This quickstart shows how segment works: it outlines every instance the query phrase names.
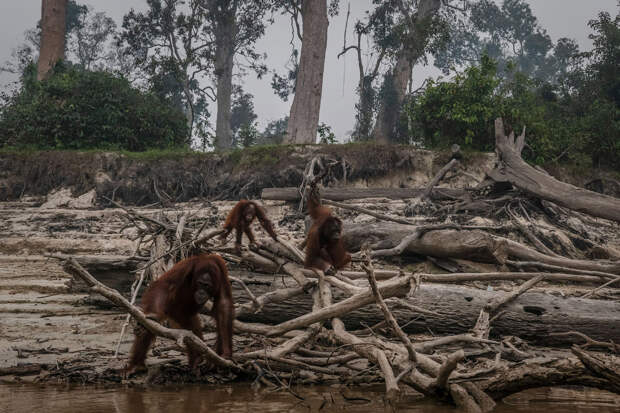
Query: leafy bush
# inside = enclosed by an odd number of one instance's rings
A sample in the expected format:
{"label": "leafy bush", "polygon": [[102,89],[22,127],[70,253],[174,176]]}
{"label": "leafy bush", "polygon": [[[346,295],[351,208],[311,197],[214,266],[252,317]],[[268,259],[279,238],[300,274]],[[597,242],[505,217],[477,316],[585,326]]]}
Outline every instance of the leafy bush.
{"label": "leafy bush", "polygon": [[404,110],[409,122],[409,133],[415,141],[427,148],[441,148],[456,143],[465,148],[486,151],[494,149],[494,119],[501,116],[509,126],[519,133],[526,125],[527,145],[523,153],[524,158],[540,164],[559,161],[597,167],[604,166],[618,169],[620,165],[620,107],[605,93],[608,89],[595,85],[602,78],[594,73],[593,66],[585,66],[584,73],[565,80],[574,82],[575,78],[588,79],[571,88],[564,84],[552,84],[536,80],[509,68],[504,79],[496,74],[495,62],[484,56],[479,66],[470,67],[450,81],[431,82],[420,95],[413,97]]}
{"label": "leafy bush", "polygon": [[171,106],[165,101],[148,92],[143,92],[131,86],[127,80],[104,72],[91,72],[60,62],[51,78],[42,82],[36,81],[36,71],[33,65],[25,71],[21,88],[12,95],[5,95],[0,110],[0,146],[27,147],[42,149],[118,149],[133,151],[142,151],[153,148],[168,148],[188,145],[188,131],[183,113]]}
{"label": "leafy bush", "polygon": [[256,144],[258,140],[259,136],[259,132],[254,124],[250,123],[251,124],[243,124],[240,128],[238,132],[238,142],[241,147],[247,148]]}
{"label": "leafy bush", "polygon": [[412,124],[413,134],[425,147],[441,147],[457,143],[465,147],[469,147],[480,150],[489,150],[493,148],[492,134],[490,129],[493,119],[499,115],[498,98],[495,92],[500,83],[496,75],[496,65],[490,58],[484,56],[480,66],[469,67],[463,74],[459,74],[451,81],[444,82],[431,80],[423,93],[408,104],[407,109]]}
{"label": "leafy bush", "polygon": [[319,144],[333,144],[337,143],[336,137],[333,132],[331,127],[323,122],[318,125],[317,131],[319,138]]}

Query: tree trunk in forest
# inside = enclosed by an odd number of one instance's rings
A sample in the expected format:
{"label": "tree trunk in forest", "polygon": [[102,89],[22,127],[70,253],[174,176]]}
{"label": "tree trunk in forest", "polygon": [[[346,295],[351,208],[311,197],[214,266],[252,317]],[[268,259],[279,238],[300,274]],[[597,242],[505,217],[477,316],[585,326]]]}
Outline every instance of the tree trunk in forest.
{"label": "tree trunk in forest", "polygon": [[413,67],[417,60],[424,55],[429,32],[426,26],[441,7],[441,0],[421,0],[414,18],[413,27],[409,27],[409,33],[402,41],[402,49],[398,52],[396,63],[392,71],[385,77],[384,90],[387,94],[380,106],[372,134],[373,140],[380,143],[389,143],[400,114]]}
{"label": "tree trunk in forest", "polygon": [[498,164],[495,169],[488,173],[489,177],[497,182],[507,182],[524,191],[567,208],[597,217],[613,220],[620,222],[620,199],[584,189],[559,181],[551,176],[532,167],[522,159],[521,152],[525,144],[525,131],[515,140],[514,132],[506,136],[502,119],[495,120],[496,150],[498,158]]}
{"label": "tree trunk in forest", "polygon": [[216,35],[215,69],[215,73],[217,80],[217,115],[216,126],[215,149],[221,150],[230,148],[232,144],[231,117],[232,93],[232,82],[234,62],[235,46],[235,39],[237,28],[235,14],[236,16],[236,9],[231,12],[225,14],[217,24]]}
{"label": "tree trunk in forest", "polygon": [[41,38],[40,50],[37,71],[37,78],[39,81],[45,79],[58,61],[64,58],[65,45],[66,17],[67,0],[42,0]]}
{"label": "tree trunk in forest", "polygon": [[373,95],[374,92],[372,83],[375,77],[376,76],[364,76],[363,70],[360,70],[361,78],[358,84],[359,92],[359,101],[356,107],[356,139],[360,141],[365,141],[371,138],[373,123],[373,118],[375,98]]}
{"label": "tree trunk in forest", "polygon": [[[569,331],[578,331],[598,340],[620,342],[620,303],[612,301],[559,297],[540,292],[527,292],[502,309],[507,312],[493,323],[492,336],[499,335],[517,336],[542,345],[566,345],[574,342],[574,337],[560,336],[551,336],[550,333],[563,333]],[[468,332],[474,326],[482,308],[489,300],[505,293],[501,291],[489,291],[460,286],[428,284],[423,282],[412,298],[404,298],[408,303],[436,313],[436,317],[430,314],[417,314],[410,309],[389,304],[392,311],[406,333],[426,333],[430,330],[437,334],[459,334]],[[312,297],[306,293],[282,302],[268,304],[257,314],[249,312],[240,317],[241,321],[278,324],[309,313],[312,306]],[[384,319],[380,310],[372,304],[347,313],[343,320],[349,329],[360,329]],[[253,274],[251,278],[241,277],[256,296],[280,288],[290,287],[292,281],[276,277]],[[235,302],[240,303],[249,302],[246,293],[240,289],[234,288]],[[334,302],[342,300],[344,296],[334,289]]]}
{"label": "tree trunk in forest", "polygon": [[303,35],[301,53],[295,88],[295,95],[292,103],[285,142],[293,144],[310,144],[315,143],[320,112],[327,37],[328,21],[326,0],[304,0],[302,9],[303,23]]}
{"label": "tree trunk in forest", "polygon": [[[185,79],[183,87],[185,96],[187,101],[185,107],[186,123],[189,131],[188,136],[188,140],[191,140],[193,133],[194,117],[193,96],[190,87],[189,80]],[[184,72],[187,73],[187,71]]]}
{"label": "tree trunk in forest", "polygon": [[394,128],[400,116],[400,112],[407,88],[415,59],[407,50],[402,50],[398,56],[396,64],[392,72],[385,77],[384,89],[388,97],[383,99],[379,110],[374,128],[372,132],[372,139],[379,143],[390,143],[390,139]]}

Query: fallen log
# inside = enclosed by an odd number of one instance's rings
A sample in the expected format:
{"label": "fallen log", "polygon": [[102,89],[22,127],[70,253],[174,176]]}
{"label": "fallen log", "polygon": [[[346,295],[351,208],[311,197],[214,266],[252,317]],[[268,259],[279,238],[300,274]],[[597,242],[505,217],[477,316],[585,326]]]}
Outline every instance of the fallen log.
{"label": "fallen log", "polygon": [[502,119],[498,118],[495,122],[496,152],[498,159],[496,168],[486,174],[495,182],[508,182],[514,186],[537,197],[550,201],[567,208],[597,217],[613,220],[620,222],[620,199],[574,186],[557,180],[550,175],[540,171],[526,163],[521,156],[521,152],[525,144],[525,128],[521,135],[515,139],[514,132],[506,136]]}
{"label": "fallen log", "polygon": [[[606,390],[618,393],[620,389],[618,384],[594,374],[577,358],[562,358],[556,359],[540,358],[538,362],[530,362],[521,365],[504,368],[493,374],[489,378],[479,382],[479,386],[496,399],[500,399],[506,396],[531,388],[566,385],[584,386]],[[615,362],[610,359],[609,366],[618,368],[620,361],[616,358]]]}
{"label": "fallen log", "polygon": [[429,197],[433,189],[443,178],[446,174],[446,173],[459,164],[458,159],[452,158],[450,162],[443,167],[433,178],[426,188],[424,190],[421,196],[421,199],[425,199]]}
{"label": "fallen log", "polygon": [[32,365],[21,365],[5,367],[0,367],[0,376],[14,375],[17,376],[37,374],[41,371],[44,366],[36,364]]}
{"label": "fallen log", "polygon": [[73,257],[78,263],[88,270],[103,272],[104,271],[131,271],[136,269],[141,264],[149,260],[143,257],[132,257],[120,255],[86,255],[72,256],[60,254],[55,254],[59,257],[63,257],[66,259]]}
{"label": "fallen log", "polygon": [[[322,198],[334,201],[341,201],[354,199],[375,198],[404,199],[420,197],[425,192],[426,188],[323,188],[321,191]],[[290,201],[295,202],[301,199],[299,188],[291,187],[283,188],[264,188],[261,197],[264,200],[271,200]],[[432,197],[438,199],[451,199],[464,197],[468,192],[462,189],[444,188],[435,188],[432,192]]]}
{"label": "fallen log", "polygon": [[[321,310],[298,317],[293,320],[276,325],[267,335],[270,336],[275,336],[283,334],[288,331],[307,326],[313,323],[336,317],[340,317],[375,301],[371,291],[367,290],[366,291],[347,298],[335,304],[322,308]],[[387,281],[379,287],[382,294],[388,297],[397,296],[404,296],[408,291],[411,277],[402,277]]]}
{"label": "fallen log", "polygon": [[[551,333],[563,333],[569,331],[578,331],[597,340],[620,342],[620,302],[558,297],[538,292],[527,292],[503,308],[506,312],[494,322],[491,336],[506,335],[517,336],[542,345],[566,345],[579,342],[578,338],[565,335],[552,337]],[[412,298],[404,298],[407,302],[438,314],[438,316],[414,314],[408,309],[390,304],[390,309],[406,333],[426,333],[430,330],[437,334],[460,334],[468,331],[474,326],[483,306],[492,298],[504,292],[488,291],[458,286],[427,284],[423,283]],[[312,299],[307,293],[282,302],[266,304],[261,312],[255,314],[246,312],[238,319],[245,322],[256,322],[268,324],[279,324],[309,313],[312,306]],[[281,288],[297,286],[291,278],[255,275],[251,278],[241,277],[256,296]],[[360,329],[367,325],[372,325],[385,319],[374,305],[354,310],[342,317],[348,329]],[[251,301],[242,290],[234,289],[235,299],[239,304]],[[346,297],[334,288],[336,302]]]}
{"label": "fallen log", "polygon": [[574,345],[571,350],[593,375],[606,379],[612,386],[614,392],[620,393],[620,375],[619,370],[620,364],[615,356],[597,355],[585,351],[578,346]]}
{"label": "fallen log", "polygon": [[[404,253],[445,258],[458,258],[476,261],[503,264],[510,257],[529,262],[535,261],[545,264],[575,269],[604,272],[614,274],[620,274],[620,262],[604,260],[582,260],[550,256],[541,253],[527,246],[508,239],[477,230],[456,230],[446,229],[427,232],[420,237],[412,237],[403,248],[397,248],[403,239],[415,232],[416,227],[389,222],[368,224],[344,224],[343,240],[349,251],[355,251],[359,250],[363,242],[370,242],[375,250],[373,254],[385,256],[392,255],[399,255]],[[393,253],[388,253],[390,249],[394,249]]]}

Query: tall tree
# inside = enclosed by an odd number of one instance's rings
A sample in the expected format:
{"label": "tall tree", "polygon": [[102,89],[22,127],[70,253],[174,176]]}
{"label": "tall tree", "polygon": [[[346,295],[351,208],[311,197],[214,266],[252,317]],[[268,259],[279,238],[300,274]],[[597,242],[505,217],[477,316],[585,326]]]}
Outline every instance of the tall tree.
{"label": "tall tree", "polygon": [[[193,125],[197,116],[203,115],[198,132],[199,137],[206,137],[206,98],[218,103],[215,138],[213,143],[216,149],[230,148],[232,144],[232,135],[230,126],[233,86],[232,82],[235,68],[243,71],[244,67],[235,64],[235,56],[243,56],[251,68],[261,75],[267,70],[259,63],[262,56],[253,50],[254,42],[264,34],[265,24],[264,14],[270,9],[272,0],[147,0],[149,7],[145,13],[138,13],[132,10],[124,19],[122,39],[129,45],[129,49],[147,69],[150,79],[157,79],[158,84],[172,87],[178,82],[177,90],[169,89],[173,98],[181,89],[189,126]],[[209,80],[214,80],[214,88]]]}
{"label": "tall tree", "polygon": [[285,138],[285,143],[300,144],[315,143],[316,139],[321,103],[325,57],[327,42],[328,18],[328,9],[327,0],[291,0],[285,7],[292,11],[295,18],[298,14],[302,16],[303,34],[297,33],[302,41],[301,54],[296,78],[295,93],[289,117],[287,134]]}
{"label": "tall tree", "polygon": [[214,145],[216,149],[226,149],[233,146],[233,133],[231,129],[231,114],[233,87],[233,78],[235,66],[235,56],[243,56],[251,68],[255,70],[259,76],[263,75],[267,69],[260,62],[261,56],[254,51],[254,44],[265,33],[265,13],[273,7],[273,0],[204,0],[203,6],[213,34],[214,42],[214,70],[217,98],[217,112],[215,140]]}
{"label": "tall tree", "polygon": [[[356,43],[349,45],[345,43],[339,57],[350,51],[356,51],[359,75],[359,81],[357,89],[359,100],[356,106],[356,123],[352,138],[356,141],[365,141],[370,139],[371,135],[378,96],[375,84],[381,73],[381,69],[388,57],[394,55],[399,48],[400,42],[398,31],[394,30],[394,14],[390,12],[390,8],[384,4],[377,7],[367,15],[365,21],[357,21],[353,28],[357,39]],[[366,44],[370,45],[367,51],[362,48],[362,37],[366,37]]]}
{"label": "tall tree", "polygon": [[245,92],[241,86],[235,86],[233,94],[234,96],[231,113],[231,123],[230,125],[233,136],[233,146],[239,146],[241,141],[240,137],[241,131],[246,130],[251,127],[255,127],[255,122],[258,117],[254,110],[253,95]]}
{"label": "tall tree", "polygon": [[238,29],[236,16],[237,12],[238,1],[216,1],[211,1],[210,14],[214,23],[215,39],[215,70],[217,97],[217,112],[215,141],[214,145],[216,149],[224,149],[232,147],[233,141],[231,126],[231,115],[233,84],[233,75],[236,35]]}
{"label": "tall tree", "polygon": [[450,39],[442,49],[435,53],[435,65],[443,70],[446,74],[455,68],[461,67],[479,62],[484,53],[497,62],[500,75],[506,75],[507,69],[514,70],[543,81],[558,83],[566,74],[572,58],[578,51],[578,45],[571,39],[562,38],[554,45],[546,30],[542,27],[525,0],[503,0],[501,5],[491,0],[478,0],[471,2],[467,13],[463,13],[458,21],[450,26]]}
{"label": "tall tree", "polygon": [[108,16],[103,12],[93,12],[91,7],[85,6],[83,11],[77,16],[76,27],[72,29],[68,34],[68,40],[67,49],[71,54],[75,56],[77,63],[88,70],[99,69],[103,69],[106,63],[112,60],[112,52],[106,49],[115,35],[117,26],[113,19]]}
{"label": "tall tree", "polygon": [[64,58],[66,25],[66,20],[67,0],[42,0],[41,39],[41,43],[37,71],[37,80],[44,80],[58,61]]}
{"label": "tall tree", "polygon": [[573,75],[579,87],[576,94],[578,98],[576,106],[577,117],[588,127],[584,152],[590,152],[594,167],[609,166],[620,171],[620,75],[619,71],[620,51],[620,12],[615,17],[606,12],[600,12],[597,17],[589,22],[589,27],[594,31],[589,37],[593,42],[593,50],[583,53],[580,57],[585,64],[577,69]]}
{"label": "tall tree", "polygon": [[376,142],[386,143],[390,142],[391,137],[400,116],[401,110],[411,78],[413,68],[417,61],[425,56],[432,35],[437,28],[434,24],[434,19],[438,14],[442,4],[442,0],[389,0],[382,3],[386,13],[396,15],[394,28],[400,35],[400,46],[395,54],[393,67],[385,76],[382,88],[383,97],[372,133],[372,137]]}
{"label": "tall tree", "polygon": [[130,11],[123,19],[123,30],[119,40],[124,46],[125,52],[133,56],[137,65],[140,66],[154,86],[165,86],[157,92],[180,102],[185,113],[190,136],[194,131],[194,127],[198,125],[198,134],[205,134],[208,116],[206,109],[206,99],[215,100],[212,87],[201,85],[201,80],[207,81],[213,67],[212,49],[213,45],[211,28],[206,18],[202,0],[147,0],[147,8],[144,12]]}
{"label": "tall tree", "polygon": [[[116,34],[116,23],[103,12],[95,12],[92,7],[78,4],[73,0],[68,0],[66,9],[65,52],[65,60],[78,64],[87,69],[117,71],[125,74],[130,71],[124,66],[131,63],[118,60],[122,56],[114,42]],[[37,61],[41,42],[41,20],[35,28],[29,29],[24,33],[25,41],[13,50],[11,57],[4,65],[0,66],[0,71],[18,74],[23,74],[27,66],[31,63]]]}

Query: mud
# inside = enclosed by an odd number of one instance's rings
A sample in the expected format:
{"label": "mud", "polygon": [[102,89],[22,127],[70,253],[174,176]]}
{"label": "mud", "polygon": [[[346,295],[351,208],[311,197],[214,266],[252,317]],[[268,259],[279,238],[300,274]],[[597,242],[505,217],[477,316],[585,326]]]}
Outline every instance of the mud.
{"label": "mud", "polygon": [[[137,413],[154,412],[227,412],[242,413],[254,411],[272,413],[287,412],[342,412],[373,413],[377,412],[438,413],[456,412],[454,407],[408,393],[403,396],[391,407],[383,399],[383,389],[379,386],[354,388],[317,386],[307,387],[293,386],[289,392],[285,391],[274,392],[270,389],[259,389],[244,384],[212,386],[192,386],[157,388],[104,388],[20,386],[0,386],[0,410],[9,412],[32,411],[44,411],[51,413],[96,412],[100,413],[133,412]],[[494,413],[551,413],[573,411],[596,411],[600,413],[611,413],[620,410],[620,396],[605,392],[586,388],[540,388],[513,395],[498,404]]]}
{"label": "mud", "polygon": [[[352,145],[273,146],[252,148],[225,153],[140,155],[98,152],[69,152],[57,151],[24,153],[14,152],[0,153],[0,201],[11,201],[30,196],[43,197],[53,191],[70,189],[74,197],[84,195],[95,188],[98,204],[106,204],[104,196],[131,205],[146,205],[166,200],[182,203],[198,197],[215,200],[259,197],[262,188],[300,186],[305,167],[314,156],[320,155],[335,162],[333,169],[333,178],[348,185],[359,187],[418,187],[429,181],[433,171],[441,168],[448,159],[445,154],[415,149],[409,146]],[[492,154],[473,154],[464,159],[469,171],[482,176],[484,168],[491,167]],[[458,185],[459,176],[451,184]]]}

